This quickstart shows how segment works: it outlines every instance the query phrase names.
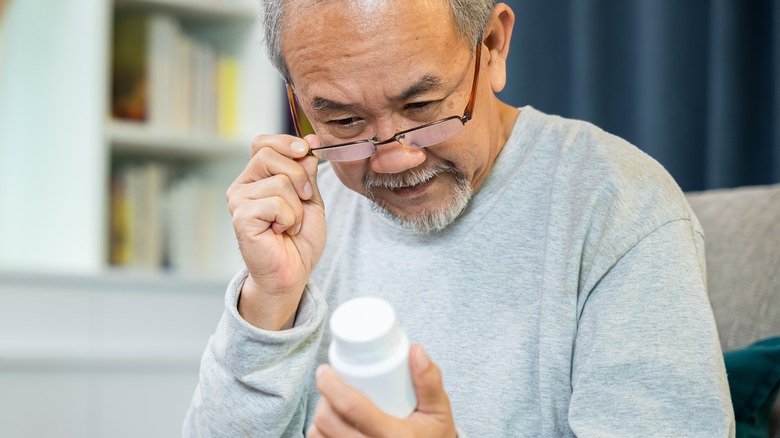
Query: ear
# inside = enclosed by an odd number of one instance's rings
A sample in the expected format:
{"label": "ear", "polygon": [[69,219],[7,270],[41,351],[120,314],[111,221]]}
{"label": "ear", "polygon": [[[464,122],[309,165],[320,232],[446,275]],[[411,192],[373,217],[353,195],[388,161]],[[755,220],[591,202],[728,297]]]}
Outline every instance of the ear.
{"label": "ear", "polygon": [[483,34],[485,36],[484,43],[488,50],[487,72],[491,87],[494,93],[500,92],[504,87],[506,83],[506,61],[509,51],[511,37],[515,19],[514,13],[510,7],[503,3],[498,3],[494,8],[492,18],[488,26]]}

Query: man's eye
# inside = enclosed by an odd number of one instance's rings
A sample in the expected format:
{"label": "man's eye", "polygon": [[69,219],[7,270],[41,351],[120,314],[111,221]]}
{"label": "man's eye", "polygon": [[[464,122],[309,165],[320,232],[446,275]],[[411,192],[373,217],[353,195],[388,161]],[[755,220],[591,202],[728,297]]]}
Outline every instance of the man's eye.
{"label": "man's eye", "polygon": [[350,127],[355,125],[359,123],[360,119],[355,117],[339,119],[329,121],[328,123],[334,125],[338,127]]}
{"label": "man's eye", "polygon": [[423,110],[432,106],[433,102],[425,101],[423,102],[417,102],[409,103],[405,105],[406,109],[417,110]]}

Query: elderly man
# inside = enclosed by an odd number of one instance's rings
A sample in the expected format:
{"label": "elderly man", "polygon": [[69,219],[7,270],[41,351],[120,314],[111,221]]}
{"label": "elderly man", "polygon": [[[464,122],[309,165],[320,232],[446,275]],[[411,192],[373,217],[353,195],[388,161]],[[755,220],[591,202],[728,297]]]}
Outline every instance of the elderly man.
{"label": "elderly man", "polygon": [[[200,381],[184,424],[185,436],[435,437],[600,436],[733,436],[733,417],[719,343],[706,292],[702,230],[674,181],[656,162],[625,142],[587,123],[546,115],[530,107],[514,109],[495,97],[503,87],[514,17],[510,7],[487,0],[265,0],[266,40],[270,56],[286,79],[300,137],[262,134],[253,141],[253,157],[226,193],[245,266],[228,287],[225,313],[203,356]],[[388,416],[344,382],[325,364],[330,335],[326,325],[328,310],[349,298],[363,295],[379,296],[391,302],[414,345],[410,352],[410,370],[419,406],[408,418]]]}

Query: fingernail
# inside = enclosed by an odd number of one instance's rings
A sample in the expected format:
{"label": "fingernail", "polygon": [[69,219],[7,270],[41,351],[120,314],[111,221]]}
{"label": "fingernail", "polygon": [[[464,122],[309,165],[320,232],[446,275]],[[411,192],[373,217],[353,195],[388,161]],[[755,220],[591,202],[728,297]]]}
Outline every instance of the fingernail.
{"label": "fingernail", "polygon": [[303,188],[303,192],[306,198],[310,198],[311,197],[313,193],[311,184],[309,183],[311,182],[306,182],[306,183]]}
{"label": "fingernail", "polygon": [[324,372],[324,365],[322,364],[316,368],[315,374],[316,378],[320,378]]}
{"label": "fingernail", "polygon": [[422,347],[418,346],[415,355],[415,359],[418,369],[422,370],[427,368],[430,364],[430,360],[424,351]]}
{"label": "fingernail", "polygon": [[309,151],[308,150],[308,145],[304,141],[298,140],[293,142],[292,141],[291,148],[292,152],[293,152],[300,155],[304,154]]}

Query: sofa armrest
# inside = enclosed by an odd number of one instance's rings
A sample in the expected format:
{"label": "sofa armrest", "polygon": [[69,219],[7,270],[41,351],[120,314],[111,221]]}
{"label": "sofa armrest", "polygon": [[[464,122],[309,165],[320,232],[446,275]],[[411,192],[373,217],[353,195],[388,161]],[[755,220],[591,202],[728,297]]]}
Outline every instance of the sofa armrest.
{"label": "sofa armrest", "polygon": [[[723,350],[730,351],[769,337],[780,335],[780,184],[768,186],[756,186],[688,193],[688,200],[704,230],[709,298],[712,306]],[[772,406],[770,436],[780,438],[780,397]]]}

